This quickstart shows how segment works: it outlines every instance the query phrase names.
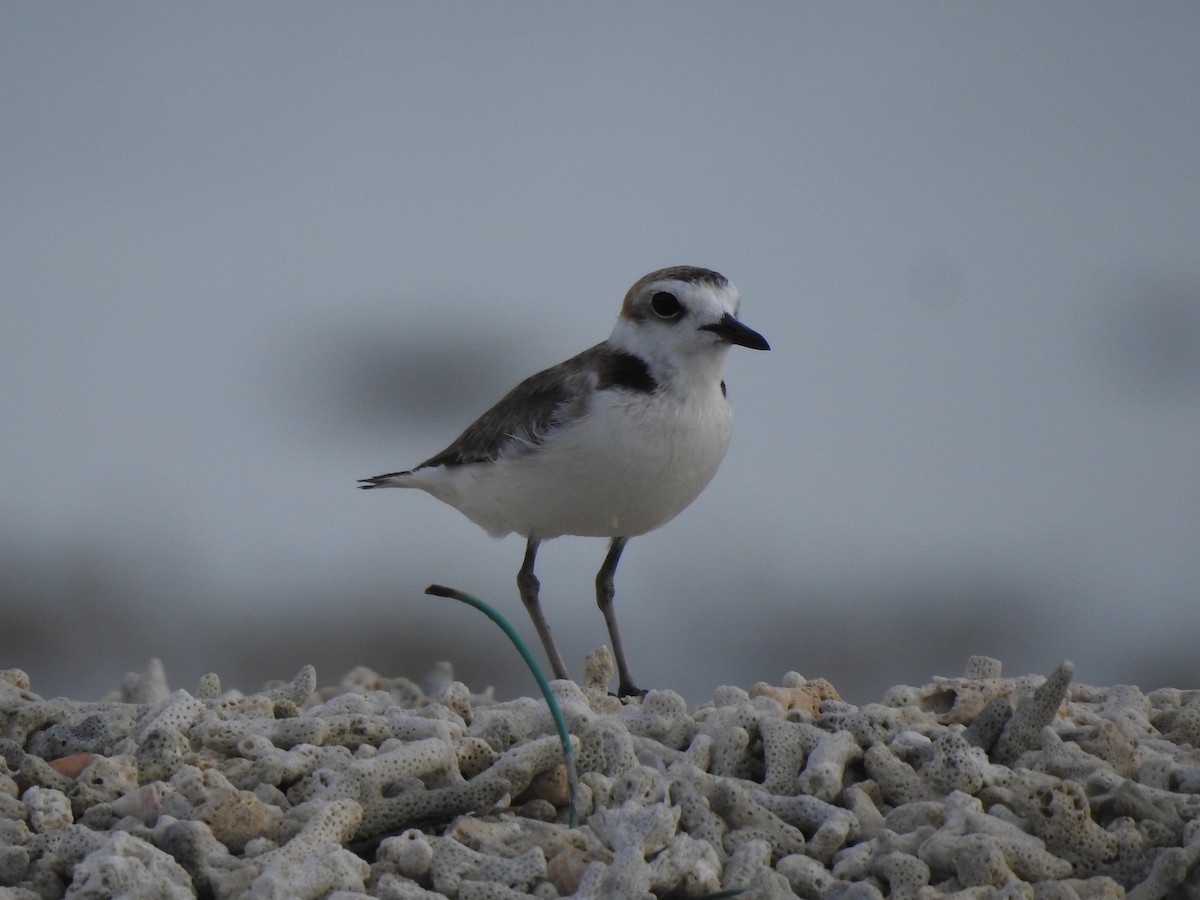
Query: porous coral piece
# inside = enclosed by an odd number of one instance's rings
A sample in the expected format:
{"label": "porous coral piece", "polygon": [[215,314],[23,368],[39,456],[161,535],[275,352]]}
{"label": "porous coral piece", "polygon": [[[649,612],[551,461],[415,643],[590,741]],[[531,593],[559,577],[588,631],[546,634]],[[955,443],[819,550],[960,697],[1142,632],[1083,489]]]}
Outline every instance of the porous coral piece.
{"label": "porous coral piece", "polygon": [[874,861],[874,873],[889,885],[888,896],[894,900],[916,900],[922,887],[928,884],[930,879],[930,869],[922,860],[907,853],[893,852],[880,855]]}
{"label": "porous coral piece", "polygon": [[798,780],[798,787],[805,793],[826,801],[833,800],[842,789],[846,767],[862,757],[864,752],[852,733],[842,730],[838,730],[821,738],[809,753],[806,765]]}
{"label": "porous coral piece", "polygon": [[1121,778],[1130,778],[1136,769],[1134,761],[1137,748],[1137,739],[1131,728],[1111,719],[1099,719],[1087,728],[1078,730],[1072,737],[1084,752],[1096,757],[1108,764]]}
{"label": "porous coral piece", "polygon": [[790,794],[794,792],[797,778],[808,756],[824,736],[824,732],[810,724],[789,721],[779,718],[770,718],[760,721],[760,729],[764,758],[763,788],[767,791],[780,794]]}
{"label": "porous coral piece", "polygon": [[[1007,878],[996,862],[997,851],[1003,858],[1004,864],[1017,878],[1030,882],[1064,878],[1073,871],[1070,863],[1048,852],[1041,840],[1009,822],[983,811],[978,800],[961,793],[953,793],[942,806],[942,821],[938,829],[921,844],[918,855],[930,865],[936,875],[945,876],[956,872],[961,865],[975,884],[1000,884]],[[962,839],[968,836],[981,836],[987,840],[964,843]]]}
{"label": "porous coral piece", "polygon": [[[607,646],[602,646],[586,654],[584,659],[580,683],[580,687],[589,701],[594,703],[598,699],[609,696],[608,692],[611,681],[616,669],[614,656]],[[621,705],[618,699],[618,703],[614,708],[604,703],[605,711],[616,711]]]}
{"label": "porous coral piece", "polygon": [[1000,678],[1002,673],[1002,664],[1000,660],[981,655],[972,655],[968,659],[964,669],[964,678],[971,680],[991,680]]}
{"label": "porous coral piece", "polygon": [[61,896],[76,866],[88,855],[104,844],[109,837],[78,824],[71,824],[33,835],[25,846],[31,859],[25,874],[24,883],[43,896]]}
{"label": "porous coral piece", "polygon": [[1020,811],[1030,823],[1034,831],[1045,843],[1048,850],[1073,864],[1079,873],[1090,874],[1098,871],[1105,862],[1113,859],[1118,851],[1113,838],[1092,819],[1089,802],[1082,787],[1078,783],[1060,781],[1052,784],[1025,783],[1014,795],[1022,807]]}
{"label": "porous coral piece", "polygon": [[116,831],[102,844],[90,853],[74,867],[71,883],[63,896],[68,900],[108,900],[114,897],[131,898],[161,898],[165,900],[184,900],[195,896],[191,877],[171,856],[143,840],[122,831]]}
{"label": "porous coral piece", "polygon": [[[382,714],[391,732],[391,737],[407,742],[430,738],[435,738],[445,741],[456,741],[467,737],[467,729],[461,719],[452,720],[420,715],[410,710],[398,707],[391,707],[384,710]],[[487,742],[480,737],[471,735],[471,740]]]}
{"label": "porous coral piece", "polygon": [[723,820],[712,809],[708,800],[693,780],[675,777],[670,784],[670,802],[678,806],[680,813],[680,824],[683,831],[715,848],[720,856],[723,852],[723,839],[727,829]]}
{"label": "porous coral piece", "polygon": [[189,731],[189,738],[202,748],[220,755],[232,755],[237,751],[240,744],[248,738],[273,735],[278,725],[274,719],[253,718],[239,716],[231,719],[206,719],[196,723]]}
{"label": "porous coral piece", "polygon": [[1157,823],[1170,831],[1172,843],[1184,843],[1188,823],[1200,817],[1200,797],[1195,795],[1159,789],[1125,779],[1112,793],[1094,795],[1089,799],[1093,808],[1105,807],[1116,815],[1132,817],[1144,826],[1149,822]]}
{"label": "porous coral piece", "polygon": [[677,833],[664,849],[651,860],[652,890],[656,896],[675,896],[697,897],[716,892],[720,887],[721,861],[714,847],[706,841],[698,840],[685,833]]}
{"label": "porous coral piece", "polygon": [[852,812],[803,794],[797,794],[793,797],[780,797],[761,791],[751,791],[750,796],[768,810],[799,829],[806,835],[811,835],[805,848],[810,857],[826,863],[852,838],[857,839],[862,830]]}
{"label": "porous coral piece", "polygon": [[215,673],[207,673],[198,680],[194,695],[198,698],[204,700],[216,700],[221,695],[221,684],[219,676]]}
{"label": "porous coral piece", "polygon": [[354,799],[342,798],[326,802],[314,801],[303,811],[307,817],[298,833],[280,847],[264,855],[276,860],[295,861],[303,857],[314,849],[323,845],[340,845],[348,842],[358,831],[363,815],[362,806]]}
{"label": "porous coral piece", "polygon": [[730,727],[713,737],[712,754],[710,769],[714,775],[743,780],[754,780],[758,762],[751,756],[751,737],[745,729],[738,727]]}
{"label": "porous coral piece", "polygon": [[415,682],[403,677],[392,678],[386,677],[364,666],[357,666],[349,671],[335,687],[320,689],[316,692],[316,699],[325,700],[346,693],[359,693],[384,692],[390,697],[390,706],[412,709],[422,706],[426,701],[425,693]]}
{"label": "porous coral piece", "polygon": [[306,850],[305,854],[298,860],[270,854],[263,858],[257,874],[243,895],[249,900],[316,900],[344,891],[361,896],[371,869],[366,862],[351,852],[332,843],[321,843]]}
{"label": "porous coral piece", "polygon": [[653,868],[642,857],[635,848],[629,848],[615,855],[611,862],[606,865],[598,862],[592,863],[586,868],[573,900],[607,900],[612,897],[633,900],[656,900],[650,890],[654,877]]}
{"label": "porous coral piece", "polygon": [[598,859],[577,847],[566,847],[547,859],[547,880],[553,887],[558,896],[564,896],[576,893],[588,865]]}
{"label": "porous coral piece", "polygon": [[889,690],[884,696],[884,703],[890,706],[911,706],[932,717],[940,724],[968,724],[994,699],[1010,699],[1022,689],[1023,679],[965,677],[961,678],[935,677],[929,685],[914,689],[903,686]]}
{"label": "porous coral piece", "polygon": [[360,840],[403,829],[424,822],[445,822],[465,813],[484,813],[494,808],[511,790],[508,780],[485,773],[469,781],[429,790],[419,783],[409,785],[394,796],[378,795],[360,798],[363,806],[362,824],[355,838]]}
{"label": "porous coral piece", "polygon": [[0,671],[0,683],[7,687],[10,686],[20,691],[28,691],[30,688],[30,680],[28,674],[23,670],[16,668],[4,669]]}
{"label": "porous coral piece", "polygon": [[566,765],[559,764],[534,776],[527,788],[514,798],[514,803],[520,804],[545,803],[549,816],[553,818],[556,808],[566,806],[570,798],[569,782]]}
{"label": "porous coral piece", "polygon": [[1052,727],[1042,728],[1040,748],[1020,754],[1013,762],[1013,769],[1027,769],[1048,774],[1060,779],[1086,783],[1094,778],[1119,783],[1120,779],[1104,761],[1088,753],[1076,743],[1064,740]]}
{"label": "porous coral piece", "polygon": [[409,777],[424,777],[455,768],[457,763],[457,757],[453,745],[436,738],[428,739],[395,745],[389,745],[390,749],[372,757],[352,760],[346,768],[350,775],[369,790],[375,790]]}
{"label": "porous coral piece", "polygon": [[764,900],[787,900],[795,897],[786,878],[770,866],[774,849],[768,841],[759,839],[746,842],[737,847],[725,867],[722,877],[722,887],[726,889],[737,889]]}
{"label": "porous coral piece", "polygon": [[1023,752],[1038,746],[1042,729],[1053,721],[1067,696],[1074,671],[1074,664],[1065,660],[1031,695],[1019,703],[992,750],[992,759],[1003,764],[1008,764]]}
{"label": "porous coral piece", "polygon": [[493,765],[500,756],[497,752],[481,738],[472,736],[464,736],[453,741],[457,770],[465,778],[471,778]]}
{"label": "porous coral piece", "polygon": [[[1094,876],[1086,879],[1077,879],[1067,878],[1057,882],[1043,881],[1034,885],[1034,900],[1049,899],[1060,895],[1065,900],[1124,900],[1127,896],[1125,888],[1112,878],[1105,876]],[[1055,888],[1061,888],[1064,893],[1055,894],[1050,892]]]}
{"label": "porous coral piece", "polygon": [[950,731],[945,733],[933,743],[932,753],[919,772],[924,778],[943,792],[960,791],[972,795],[983,787],[989,760],[981,749],[970,744],[961,734]]}
{"label": "porous coral piece", "polygon": [[1137,687],[1132,685],[1113,685],[1104,691],[1099,703],[1098,714],[1117,723],[1134,735],[1149,734],[1153,729],[1151,718],[1154,706],[1150,698]]}
{"label": "porous coral piece", "polygon": [[1015,876],[1009,867],[1004,853],[997,840],[990,835],[978,833],[945,838],[950,845],[948,850],[953,866],[953,871],[960,884],[969,887],[999,887],[1014,880]]}
{"label": "porous coral piece", "polygon": [[32,786],[24,794],[22,798],[27,811],[29,827],[34,833],[43,833],[64,828],[74,822],[71,803],[66,794],[55,789]]}
{"label": "porous coral piece", "polygon": [[147,734],[156,730],[169,729],[180,732],[186,732],[206,710],[205,703],[183,690],[178,690],[165,699],[150,707],[143,716],[141,721],[138,742],[142,742]]}
{"label": "porous coral piece", "polygon": [[1156,717],[1156,726],[1163,730],[1167,739],[1175,744],[1188,744],[1194,747],[1200,747],[1200,694],[1196,694],[1169,713]]}
{"label": "porous coral piece", "polygon": [[703,733],[696,733],[676,765],[686,767],[692,767],[701,771],[710,771],[712,766],[712,756],[713,740],[711,736]]}
{"label": "porous coral piece", "polygon": [[434,839],[430,875],[433,889],[449,896],[455,896],[462,882],[467,880],[495,882],[511,888],[527,889],[535,880],[546,877],[546,859],[541,847],[535,847],[516,857],[506,858],[483,853],[471,849],[451,838],[446,837]]}
{"label": "porous coral piece", "polygon": [[832,684],[823,678],[808,682],[796,673],[787,673],[782,686],[775,686],[762,682],[755,683],[748,692],[750,698],[767,697],[778,703],[784,710],[798,710],[813,718],[819,713],[822,702],[826,700],[840,701],[842,699]]}
{"label": "porous coral piece", "polygon": [[21,762],[17,777],[22,784],[53,788],[54,791],[70,792],[72,779],[58,771],[42,758],[30,754],[25,756]]}
{"label": "porous coral piece", "polygon": [[877,783],[884,798],[890,803],[897,806],[925,799],[931,799],[940,794],[909,765],[898,757],[885,744],[877,743],[868,748],[863,758],[864,766],[870,777]]}
{"label": "porous coral piece", "polygon": [[[481,737],[497,751],[502,752],[535,736],[545,735],[555,728],[543,700],[526,697],[473,710],[469,733]],[[426,707],[424,712],[435,707]]]}
{"label": "porous coral piece", "polygon": [[792,854],[780,859],[774,868],[786,878],[793,892],[800,897],[813,900],[822,896],[834,886],[835,878],[822,863],[817,860],[802,854]]}
{"label": "porous coral piece", "polygon": [[[1184,885],[1185,881],[1194,881],[1196,873],[1200,868],[1200,830],[1192,834],[1192,839],[1183,847],[1174,847],[1163,850],[1156,858],[1147,878],[1126,895],[1129,900],[1156,900],[1169,896]],[[1193,897],[1196,893],[1196,886],[1193,882],[1185,896]]]}
{"label": "porous coral piece", "polygon": [[639,706],[627,706],[617,715],[630,734],[650,737],[668,747],[680,749],[687,745],[695,731],[684,698],[676,692],[667,690],[652,690],[647,693]]}
{"label": "porous coral piece", "polygon": [[122,755],[109,758],[96,755],[74,780],[67,792],[77,816],[90,807],[98,803],[110,802],[136,788],[138,784],[138,773],[133,757]]}
{"label": "porous coral piece", "polygon": [[[7,886],[19,884],[24,879],[29,867],[30,857],[29,851],[26,847],[4,841],[0,846],[0,885]],[[35,893],[34,898],[39,897]]]}
{"label": "porous coral piece", "polygon": [[[390,724],[377,713],[364,713],[327,715],[317,719],[326,727],[322,741],[325,745],[336,744],[352,748],[359,747],[365,744],[378,745],[392,737]],[[306,721],[298,718],[281,721],[277,735],[288,723]],[[275,741],[283,745],[282,739]]]}
{"label": "porous coral piece", "polygon": [[574,893],[588,864],[596,859],[606,863],[613,858],[589,828],[571,828],[554,823],[530,821],[526,818],[503,815],[492,820],[470,816],[459,817],[445,835],[481,853],[499,857],[514,857],[540,846],[546,858],[546,878],[557,887],[559,896]]}
{"label": "porous coral piece", "polygon": [[845,823],[847,829],[846,834],[858,835],[858,824],[853,813],[847,809],[804,794],[781,796],[761,790],[750,790],[749,794],[750,798],[788,823],[802,829],[805,833],[812,833],[835,821]]}
{"label": "porous coral piece", "polygon": [[963,738],[972,745],[981,748],[986,752],[990,751],[1004,730],[1013,713],[1013,708],[1008,696],[996,696],[989,699],[977,715],[972,718],[963,733]]}
{"label": "porous coral piece", "polygon": [[842,803],[853,815],[857,823],[858,830],[861,835],[868,838],[873,837],[884,824],[884,817],[871,794],[860,784],[847,786],[842,793]]}
{"label": "porous coral piece", "polygon": [[636,760],[647,761],[652,761],[656,766],[670,770],[681,765],[688,765],[689,757],[686,750],[680,750],[668,747],[651,738],[640,736],[632,736],[633,747]]}
{"label": "porous coral piece", "polygon": [[849,731],[860,747],[868,747],[874,743],[887,743],[906,728],[906,718],[897,711],[878,704],[870,704],[861,708],[856,708],[848,703],[829,700],[822,703],[821,711],[816,724],[825,729]]}
{"label": "porous coral piece", "polygon": [[883,825],[889,832],[903,834],[912,833],[926,827],[939,828],[944,825],[946,814],[946,802],[942,800],[919,800],[906,803],[891,809],[883,819]]}
{"label": "porous coral piece", "polygon": [[[563,760],[562,745],[556,733],[507,750],[486,772],[491,777],[502,778],[508,782],[514,795],[519,794],[525,790],[535,776],[561,764]],[[577,752],[579,745],[578,738],[571,736],[573,752]]]}
{"label": "porous coral piece", "polygon": [[226,785],[214,789],[204,801],[196,806],[192,813],[195,818],[208,824],[214,836],[234,853],[240,853],[249,841],[261,835],[273,834],[283,817],[282,811],[277,807],[263,802],[256,794]]}
{"label": "porous coral piece", "polygon": [[669,794],[672,779],[660,770],[649,766],[642,765],[630,768],[614,780],[609,793],[609,805],[619,805],[629,802],[644,806],[664,801]]}
{"label": "porous coral piece", "polygon": [[566,849],[579,849],[597,859],[609,860],[612,856],[589,829],[555,823],[531,822],[517,816],[502,814],[494,818],[481,818],[473,816],[460,816],[445,834],[474,849],[494,855],[505,856],[518,855],[534,847],[541,847],[548,860]]}
{"label": "porous coral piece", "polygon": [[[746,791],[731,781],[720,781],[713,787],[710,803],[714,811],[723,819],[730,830],[742,830],[752,832],[755,840],[762,839],[768,840],[773,854],[778,857],[805,851],[805,842],[803,833],[760,804]],[[729,848],[729,834],[725,842]]]}
{"label": "porous coral piece", "polygon": [[192,820],[180,821],[170,816],[161,816],[153,831],[153,840],[155,845],[171,855],[189,874],[198,894],[202,896],[228,897],[237,896],[247,887],[257,871],[249,862],[231,855],[226,847],[214,838],[208,826],[201,822]]}
{"label": "porous coral piece", "polygon": [[471,703],[470,692],[467,686],[459,681],[451,681],[442,686],[434,696],[433,700],[449,709],[457,715],[465,722],[469,722],[471,715]]}
{"label": "porous coral piece", "polygon": [[47,759],[63,758],[86,752],[107,753],[116,741],[132,730],[136,714],[132,708],[110,705],[102,712],[94,705],[88,705],[92,708],[64,711],[64,718],[51,724],[31,735],[25,747],[29,753]]}
{"label": "porous coral piece", "polygon": [[304,707],[311,699],[316,689],[317,679],[315,668],[310,665],[305,665],[292,680],[286,683],[270,685],[262,693],[271,704],[289,703],[297,707]]}
{"label": "porous coral piece", "polygon": [[587,824],[605,846],[618,853],[627,848],[636,849],[644,859],[664,849],[677,830],[680,818],[680,809],[659,804],[643,806],[631,801],[627,801],[616,807],[597,811],[588,818]]}
{"label": "porous coral piece", "polygon": [[244,755],[243,759],[230,761],[242,763],[238,768],[228,764],[223,770],[232,785],[244,789],[256,789],[262,786],[294,785],[289,792],[294,803],[320,791],[318,779],[310,778],[318,769],[341,770],[349,764],[350,756],[348,749],[340,746],[324,747],[301,745],[289,750],[275,748],[268,740],[262,745],[251,746],[252,738],[239,744],[239,749]]}
{"label": "porous coral piece", "polygon": [[108,695],[105,699],[129,704],[142,705],[155,704],[167,699],[170,693],[166,672],[161,660],[157,658],[152,658],[148,661],[145,673],[127,673],[122,680],[121,687],[117,693]]}
{"label": "porous coral piece", "polygon": [[143,781],[165,781],[170,779],[179,769],[192,752],[191,743],[185,734],[173,728],[156,728],[143,735],[136,750],[135,759],[139,778]]}
{"label": "porous coral piece", "polygon": [[398,835],[386,838],[381,842],[376,852],[376,860],[394,866],[397,872],[405,877],[415,880],[426,880],[431,872],[433,856],[433,848],[428,838],[419,829],[409,829]]}
{"label": "porous coral piece", "polygon": [[469,880],[463,880],[459,885],[456,896],[460,900],[524,900],[530,896],[526,891],[518,891],[498,883]]}
{"label": "porous coral piece", "polygon": [[636,763],[633,736],[617,722],[601,719],[576,732],[580,742],[576,756],[579,772],[594,772],[609,776],[616,776]]}

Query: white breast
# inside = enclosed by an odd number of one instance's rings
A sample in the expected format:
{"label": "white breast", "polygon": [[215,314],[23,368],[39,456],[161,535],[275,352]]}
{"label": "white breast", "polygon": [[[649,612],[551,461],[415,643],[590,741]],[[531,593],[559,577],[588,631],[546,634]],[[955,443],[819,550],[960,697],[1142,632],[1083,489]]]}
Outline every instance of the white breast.
{"label": "white breast", "polygon": [[663,525],[688,506],[712,479],[729,445],[732,409],[717,386],[684,395],[669,391],[647,394],[623,391],[597,392],[585,415],[552,434],[537,451],[487,463],[415,471],[410,482],[455,507],[495,537],[512,532],[545,539],[563,535],[600,536],[637,536]]}

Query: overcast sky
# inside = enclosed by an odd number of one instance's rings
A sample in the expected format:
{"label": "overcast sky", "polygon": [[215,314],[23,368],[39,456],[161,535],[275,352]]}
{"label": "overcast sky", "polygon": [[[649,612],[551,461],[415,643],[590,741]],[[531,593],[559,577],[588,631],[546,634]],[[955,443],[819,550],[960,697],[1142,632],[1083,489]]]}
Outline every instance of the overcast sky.
{"label": "overcast sky", "polygon": [[[182,3],[103,3],[0,6],[0,298],[0,589],[11,627],[0,628],[0,666],[29,670],[37,692],[96,696],[156,654],[180,687],[211,670],[245,690],[315,661],[326,684],[358,664],[414,678],[445,658],[478,689],[528,690],[515,657],[473,612],[420,594],[433,581],[486,596],[532,636],[514,589],[521,539],[492,540],[450,508],[415,492],[356,492],[356,478],[409,466],[436,452],[517,380],[607,337],[625,289],[646,271],[681,262],[719,269],[743,291],[742,319],[770,339],[772,353],[731,352],[735,439],[714,484],[672,524],[631,542],[618,575],[616,601],[637,680],[704,699],[717,684],[776,680],[788,670],[829,678],[857,703],[879,698],[886,686],[959,673],[970,653],[997,655],[1013,675],[1075,660],[1081,682],[1200,687],[1195,641],[1200,624],[1200,6],[1162,3]],[[590,593],[604,542],[567,538],[544,545],[539,561],[545,608],[572,665],[607,638]]]}

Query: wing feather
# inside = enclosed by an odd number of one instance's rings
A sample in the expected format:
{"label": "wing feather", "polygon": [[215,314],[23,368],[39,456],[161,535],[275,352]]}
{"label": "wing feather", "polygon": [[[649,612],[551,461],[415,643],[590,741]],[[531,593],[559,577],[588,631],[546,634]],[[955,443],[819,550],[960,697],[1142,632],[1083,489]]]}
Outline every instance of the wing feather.
{"label": "wing feather", "polygon": [[536,449],[557,426],[586,412],[588,398],[596,385],[595,362],[607,349],[602,343],[522,381],[492,407],[475,421],[444,450],[415,467],[450,466],[492,461],[506,454],[528,452]]}

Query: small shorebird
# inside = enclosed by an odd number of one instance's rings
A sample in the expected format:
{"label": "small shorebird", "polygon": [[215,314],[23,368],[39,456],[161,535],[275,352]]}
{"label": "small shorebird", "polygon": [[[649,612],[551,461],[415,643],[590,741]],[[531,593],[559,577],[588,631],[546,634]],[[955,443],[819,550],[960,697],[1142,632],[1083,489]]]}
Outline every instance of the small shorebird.
{"label": "small shorebird", "polygon": [[768,341],[737,319],[738,290],[721,274],[701,267],[677,266],[654,271],[638,280],[628,291],[609,339],[521,382],[465,430],[449,447],[410,470],[361,479],[362,488],[393,487],[421,489],[455,508],[496,538],[514,532],[527,538],[525,558],[516,578],[520,595],[542,642],[557,679],[569,676],[540,605],[534,562],[541,541],[563,535],[602,536],[612,540],[595,580],[597,604],[604,617],[616,657],[620,696],[642,694],[632,681],[613,608],[615,570],[628,539],[664,525],[690,504],[713,478],[730,441],[731,411],[723,379],[730,345],[768,351]]}

